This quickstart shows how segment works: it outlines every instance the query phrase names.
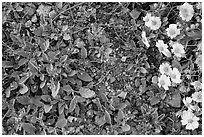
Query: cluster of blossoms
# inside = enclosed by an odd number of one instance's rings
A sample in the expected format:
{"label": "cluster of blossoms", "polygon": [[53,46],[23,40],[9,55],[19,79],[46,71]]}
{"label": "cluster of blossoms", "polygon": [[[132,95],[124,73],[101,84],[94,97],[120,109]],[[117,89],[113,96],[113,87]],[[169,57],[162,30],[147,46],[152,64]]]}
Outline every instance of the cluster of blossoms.
{"label": "cluster of blossoms", "polygon": [[194,14],[194,11],[193,6],[186,2],[187,3],[185,3],[179,7],[178,6],[179,12],[179,14],[182,19],[182,20],[187,21],[187,22],[191,20]]}
{"label": "cluster of blossoms", "polygon": [[181,74],[178,69],[174,67],[172,70],[171,65],[170,67],[169,63],[165,62],[167,63],[162,63],[159,68],[161,75],[158,79],[158,85],[159,87],[163,87],[166,90],[168,90],[170,85],[171,86],[172,86],[171,82],[176,83],[174,84],[178,84],[181,83],[182,79],[181,81]]}
{"label": "cluster of blossoms", "polygon": [[[181,116],[182,120],[181,121],[182,125],[186,126],[186,129],[191,130],[197,129],[199,125],[198,121],[200,120],[198,116],[197,111],[198,113],[201,109],[198,104],[202,102],[202,91],[201,93],[202,83],[199,81],[195,81],[190,84],[195,87],[194,88],[196,92],[195,92],[189,97],[185,97],[183,98],[183,102],[185,106],[187,109],[183,111]],[[177,37],[181,34],[182,28],[182,27],[176,24],[169,24],[167,29],[166,27],[165,32],[165,33],[171,40],[167,43],[162,40],[157,40],[156,42],[156,46],[158,49],[160,53],[167,57],[171,57],[173,55],[178,58],[185,57],[185,52],[184,45],[183,45],[177,41],[176,42]],[[165,90],[169,90],[169,87],[174,85],[179,84],[182,82],[181,78],[181,74],[178,69],[179,68],[174,67],[172,68],[170,64],[167,62],[165,62],[160,65],[159,70],[161,74],[158,78],[157,82],[158,86],[164,88]],[[194,15],[194,11],[193,6],[186,2],[182,5],[178,6],[179,14],[180,18],[185,22],[189,22],[192,18]],[[157,17],[150,13],[147,13],[143,20],[145,22],[145,26],[146,26],[152,30],[158,30],[161,26],[162,25],[160,17]],[[143,31],[142,34],[142,42],[147,46],[145,47],[150,47],[150,44],[145,31]],[[203,55],[199,54],[196,59],[195,62],[198,66],[201,70],[202,68],[202,56]],[[198,48],[201,47],[201,42],[198,46]]]}
{"label": "cluster of blossoms", "polygon": [[[170,44],[172,48],[171,50],[172,52],[175,56],[181,58],[179,57],[183,57],[185,56],[185,52],[184,47],[183,45],[177,42],[171,42],[171,44]],[[163,40],[159,40],[156,42],[156,46],[160,52],[164,54],[165,56],[170,57],[171,57],[171,53],[168,48],[169,47],[166,43],[165,45]]]}
{"label": "cluster of blossoms", "polygon": [[190,130],[194,130],[194,129],[198,128],[199,124],[199,122],[198,124],[199,119],[194,113],[194,112],[198,112],[202,109],[198,106],[199,105],[197,104],[202,102],[202,91],[201,93],[202,83],[199,81],[195,81],[190,84],[193,85],[196,91],[196,92],[191,95],[191,97],[189,97],[183,98],[183,102],[185,106],[188,109],[183,111],[181,116],[182,120],[181,119],[182,125],[186,125],[186,129]]}
{"label": "cluster of blossoms", "polygon": [[151,13],[147,13],[145,17],[144,16],[143,21],[145,21],[145,25],[151,29],[151,30],[155,30],[159,29],[161,25],[161,21],[160,17],[152,16]]}
{"label": "cluster of blossoms", "polygon": [[[193,6],[186,2],[182,5],[178,7],[179,11],[179,14],[182,20],[187,21],[187,22],[191,20],[194,14],[194,11]],[[144,16],[143,21],[145,21],[145,25],[151,29],[152,30],[156,30],[160,28],[162,23],[161,24],[161,20],[160,17],[152,16],[151,13],[147,13],[145,17]],[[170,24],[168,29],[165,31],[167,31],[167,35],[172,38],[173,38],[180,34],[180,29],[177,29],[177,25],[175,24]]]}

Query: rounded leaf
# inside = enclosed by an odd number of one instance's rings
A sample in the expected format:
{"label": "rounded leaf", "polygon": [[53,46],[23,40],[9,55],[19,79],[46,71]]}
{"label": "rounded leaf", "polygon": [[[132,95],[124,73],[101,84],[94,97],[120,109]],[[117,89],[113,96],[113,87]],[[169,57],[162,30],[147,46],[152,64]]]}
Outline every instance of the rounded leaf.
{"label": "rounded leaf", "polygon": [[126,125],[121,126],[123,132],[129,131],[130,130],[130,126],[128,124],[124,124]]}
{"label": "rounded leaf", "polygon": [[56,127],[60,128],[64,128],[67,124],[67,119],[63,118],[64,119],[59,119],[55,125]]}
{"label": "rounded leaf", "polygon": [[55,85],[54,88],[52,90],[52,96],[55,97],[56,97],[58,93],[60,88],[60,84],[58,80],[56,87]]}
{"label": "rounded leaf", "polygon": [[91,78],[90,75],[88,73],[84,72],[82,73],[77,73],[78,78],[84,81],[89,82],[93,80],[92,76]]}
{"label": "rounded leaf", "polygon": [[75,95],[74,97],[71,101],[69,107],[69,112],[72,112],[76,107],[77,100]]}
{"label": "rounded leaf", "polygon": [[82,97],[86,98],[90,98],[94,96],[95,94],[96,93],[92,90],[91,90],[88,88],[81,87],[79,90],[80,93]]}
{"label": "rounded leaf", "polygon": [[105,110],[105,118],[107,123],[110,124],[111,124],[111,117],[109,113]]}
{"label": "rounded leaf", "polygon": [[18,91],[22,94],[23,94],[27,93],[28,89],[28,88],[25,84],[21,84],[22,88]]}
{"label": "rounded leaf", "polygon": [[81,58],[85,59],[86,57],[87,59],[87,51],[85,47],[81,47]]}
{"label": "rounded leaf", "polygon": [[30,134],[35,135],[35,131],[36,129],[32,124],[28,123],[23,123],[22,126],[25,131]]}
{"label": "rounded leaf", "polygon": [[45,113],[47,113],[52,109],[52,105],[44,105],[44,109]]}

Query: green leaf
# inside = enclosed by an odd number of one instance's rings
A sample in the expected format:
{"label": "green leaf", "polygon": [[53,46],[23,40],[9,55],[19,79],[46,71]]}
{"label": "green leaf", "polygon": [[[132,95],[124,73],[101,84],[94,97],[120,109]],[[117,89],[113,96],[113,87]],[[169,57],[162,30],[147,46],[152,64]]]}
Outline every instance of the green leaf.
{"label": "green leaf", "polygon": [[61,55],[60,62],[62,63],[66,61],[68,57],[68,55],[63,55],[62,57]]}
{"label": "green leaf", "polygon": [[84,81],[89,82],[93,80],[93,78],[89,76],[89,74],[85,72],[81,72],[83,73],[77,73],[78,78]]}
{"label": "green leaf", "polygon": [[19,81],[19,84],[23,84],[27,81],[29,77],[29,73],[26,74],[26,75],[22,77]]}
{"label": "green leaf", "polygon": [[22,43],[22,39],[20,37],[13,34],[10,34],[10,37],[14,43],[21,44]]}
{"label": "green leaf", "polygon": [[77,100],[76,96],[74,96],[74,97],[71,101],[69,107],[69,112],[71,112],[76,108]]}
{"label": "green leaf", "polygon": [[173,107],[180,108],[181,102],[181,97],[179,92],[175,93],[174,93],[171,98],[169,98],[171,97],[167,98],[167,103],[169,104]]}
{"label": "green leaf", "polygon": [[126,125],[121,126],[123,132],[129,131],[130,130],[130,126],[128,124],[124,124]]}
{"label": "green leaf", "polygon": [[83,59],[87,58],[87,51],[85,47],[81,47],[81,58]]}
{"label": "green leaf", "polygon": [[64,86],[63,85],[62,90],[63,90],[69,93],[71,93],[73,91],[72,87],[68,84]]}
{"label": "green leaf", "polygon": [[60,82],[58,81],[56,86],[53,86],[55,87],[51,89],[52,91],[52,96],[55,97],[56,97],[59,91],[60,87]]}
{"label": "green leaf", "polygon": [[29,61],[28,63],[28,67],[32,74],[34,75],[38,73],[38,69],[37,66],[35,66],[33,62]]}
{"label": "green leaf", "polygon": [[39,28],[35,29],[33,33],[38,36],[42,36],[42,34],[44,30],[44,29],[41,25]]}
{"label": "green leaf", "polygon": [[141,13],[142,12],[135,10],[137,9],[135,9],[131,11],[130,14],[131,15],[133,19],[137,19]]}
{"label": "green leaf", "polygon": [[67,119],[63,118],[64,119],[59,119],[55,125],[56,127],[60,128],[64,128],[67,124]]}
{"label": "green leaf", "polygon": [[158,77],[157,76],[153,76],[152,79],[152,83],[157,84],[158,80]]}
{"label": "green leaf", "polygon": [[20,103],[24,105],[26,105],[30,104],[29,100],[30,102],[30,98],[27,96],[19,96],[15,98],[17,99],[16,100]]}
{"label": "green leaf", "polygon": [[34,104],[34,105],[39,107],[43,105],[43,103],[39,100],[42,98],[38,97],[34,97],[30,99],[30,103]]}
{"label": "green leaf", "polygon": [[124,114],[123,110],[119,109],[118,114],[117,121],[123,120],[125,118],[125,114]]}
{"label": "green leaf", "polygon": [[126,108],[127,104],[125,103],[121,103],[117,104],[114,104],[114,108],[117,109],[122,109]]}
{"label": "green leaf", "polygon": [[105,118],[107,123],[109,124],[113,123],[111,121],[111,117],[108,111],[105,110]]}
{"label": "green leaf", "polygon": [[106,122],[105,116],[99,117],[100,116],[96,116],[95,121],[98,126],[99,124],[99,127],[105,124]]}
{"label": "green leaf", "polygon": [[43,95],[42,94],[41,99],[46,102],[50,102],[51,100],[51,99],[50,95]]}
{"label": "green leaf", "polygon": [[61,114],[64,112],[65,107],[64,103],[62,106],[58,107],[58,111],[60,115]]}
{"label": "green leaf", "polygon": [[27,63],[29,60],[25,58],[23,58],[18,61],[18,65],[21,66]]}
{"label": "green leaf", "polygon": [[25,131],[30,134],[35,135],[35,131],[36,129],[32,124],[28,123],[23,123],[22,126]]}
{"label": "green leaf", "polygon": [[40,45],[43,52],[44,50],[44,52],[49,48],[50,44],[49,39],[47,39],[44,43]]}
{"label": "green leaf", "polygon": [[94,91],[89,89],[89,88],[82,87],[79,89],[79,93],[80,93],[82,97],[86,98],[90,98],[94,96],[95,94],[95,92]]}
{"label": "green leaf", "polygon": [[14,64],[13,62],[9,61],[2,61],[2,67],[5,68],[12,68]]}
{"label": "green leaf", "polygon": [[45,113],[47,113],[52,109],[52,105],[45,105],[44,103],[44,109]]}
{"label": "green leaf", "polygon": [[144,74],[148,73],[147,72],[147,71],[144,67],[140,67],[140,72]]}
{"label": "green leaf", "polygon": [[182,71],[182,67],[180,63],[176,60],[174,59],[172,62],[172,66],[174,69],[174,67],[178,69],[180,73]]}
{"label": "green leaf", "polygon": [[153,96],[150,101],[150,102],[151,105],[155,105],[159,103],[160,102],[160,98],[159,98],[155,96]]}
{"label": "green leaf", "polygon": [[18,91],[22,94],[23,94],[27,93],[28,89],[28,88],[25,84],[21,84],[22,88]]}
{"label": "green leaf", "polygon": [[50,59],[54,60],[58,59],[56,56],[61,53],[60,52],[58,49],[58,51],[54,51],[53,53],[53,51],[49,51],[47,54]]}
{"label": "green leaf", "polygon": [[122,91],[119,95],[116,95],[124,99],[126,98],[127,92]]}
{"label": "green leaf", "polygon": [[202,39],[202,31],[196,30],[192,31],[185,33],[190,37],[191,37],[195,40]]}

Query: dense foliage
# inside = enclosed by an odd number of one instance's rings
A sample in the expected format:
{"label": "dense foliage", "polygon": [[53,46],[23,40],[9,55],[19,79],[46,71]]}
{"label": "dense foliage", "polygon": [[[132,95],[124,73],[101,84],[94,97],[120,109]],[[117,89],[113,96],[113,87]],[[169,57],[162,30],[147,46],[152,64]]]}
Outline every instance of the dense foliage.
{"label": "dense foliage", "polygon": [[202,10],[201,3],[147,2],[124,3],[116,2],[99,2],[65,3],[59,2],[51,3],[37,2],[11,3],[3,2],[2,7],[2,121],[3,134],[21,135],[26,134],[49,135],[53,134],[64,135],[91,135],[95,134],[106,135],[131,135],[173,135],[202,134],[202,37]]}

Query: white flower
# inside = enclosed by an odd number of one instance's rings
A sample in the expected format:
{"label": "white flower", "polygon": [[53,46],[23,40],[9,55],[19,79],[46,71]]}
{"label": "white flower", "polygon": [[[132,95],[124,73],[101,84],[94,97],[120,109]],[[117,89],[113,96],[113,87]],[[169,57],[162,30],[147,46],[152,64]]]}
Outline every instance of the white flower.
{"label": "white flower", "polygon": [[166,29],[167,33],[168,36],[172,39],[176,37],[176,36],[180,34],[180,29],[177,29],[177,25],[175,24],[171,24],[170,23],[169,28]]}
{"label": "white flower", "polygon": [[182,19],[182,20],[186,21],[190,21],[192,18],[194,14],[194,11],[193,6],[186,2],[184,4],[179,7],[179,14]]}
{"label": "white flower", "polygon": [[170,52],[167,48],[168,48],[168,45],[166,44],[164,44],[163,40],[158,40],[158,42],[156,42],[156,46],[159,50],[159,51],[165,55],[165,56],[170,57],[171,57],[171,53]]}
{"label": "white flower", "polygon": [[170,75],[172,82],[177,83],[181,83],[181,78],[180,80],[181,74],[177,68],[173,68],[173,70],[172,70]]}
{"label": "white flower", "polygon": [[202,83],[199,81],[195,81],[190,84],[193,85],[195,90],[197,91],[202,88]]}
{"label": "white flower", "polygon": [[177,42],[176,42],[171,46],[173,47],[172,51],[175,55],[175,56],[179,57],[183,57],[185,54],[184,46],[181,44]]}
{"label": "white flower", "polygon": [[145,17],[144,16],[143,21],[145,21],[145,25],[148,27],[150,27],[151,21],[150,23],[151,18],[151,14],[149,13],[147,13]]}
{"label": "white flower", "polygon": [[185,97],[187,98],[183,98],[183,102],[186,107],[187,107],[189,111],[194,110],[195,110],[195,108],[192,104],[191,106],[192,98],[190,97]]}
{"label": "white flower", "polygon": [[159,29],[161,25],[161,21],[160,17],[158,17],[152,16],[150,19],[150,26],[149,26],[151,30],[155,30]]}
{"label": "white flower", "polygon": [[158,79],[158,86],[161,87],[162,87],[166,90],[170,89],[169,88],[170,85],[171,87],[171,83],[170,78],[165,75],[161,75]]}
{"label": "white flower", "polygon": [[142,37],[142,41],[147,47],[151,47],[150,46],[149,42],[146,36],[146,32],[144,31],[142,31],[142,35],[141,35]]}
{"label": "white flower", "polygon": [[202,9],[202,3],[200,2],[199,1],[196,5],[197,10],[198,9]]}
{"label": "white flower", "polygon": [[191,111],[183,111],[182,118],[181,123],[182,121],[182,125],[186,125],[186,129],[190,130],[194,130],[194,129],[198,128],[199,125],[198,120],[199,122],[199,118],[194,115]]}
{"label": "white flower", "polygon": [[163,74],[170,75],[172,70],[170,65],[168,64],[170,63],[162,63],[159,68],[161,74]]}
{"label": "white flower", "polygon": [[201,92],[196,92],[192,94],[192,97],[193,101],[200,102],[202,102],[202,92],[200,91]]}
{"label": "white flower", "polygon": [[49,6],[45,6],[41,4],[38,8],[37,11],[39,14],[40,15],[42,15],[47,16],[49,13],[51,9],[51,7]]}
{"label": "white flower", "polygon": [[198,55],[195,62],[202,71],[202,54],[201,54],[199,55]]}
{"label": "white flower", "polygon": [[202,41],[197,45],[198,49],[198,50],[202,51]]}

